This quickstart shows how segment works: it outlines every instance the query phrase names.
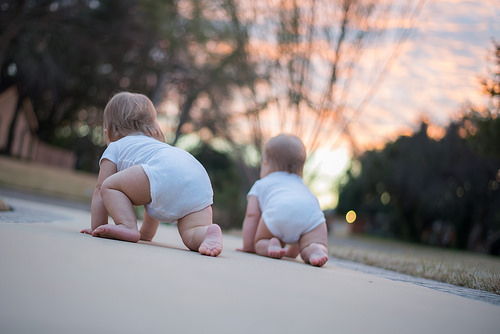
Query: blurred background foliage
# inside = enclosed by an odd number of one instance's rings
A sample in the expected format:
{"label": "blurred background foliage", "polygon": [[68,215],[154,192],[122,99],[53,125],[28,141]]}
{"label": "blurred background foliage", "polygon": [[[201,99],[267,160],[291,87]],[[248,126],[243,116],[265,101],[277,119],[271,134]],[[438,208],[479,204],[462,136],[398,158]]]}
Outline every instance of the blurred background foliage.
{"label": "blurred background foliage", "polygon": [[[109,98],[115,93],[124,90],[143,93],[151,98],[157,107],[171,95],[177,96],[178,110],[174,125],[166,131],[168,142],[174,146],[183,134],[205,129],[215,137],[224,137],[228,114],[222,107],[230,97],[229,87],[252,84],[253,76],[250,63],[245,58],[245,44],[246,32],[239,26],[233,1],[225,1],[123,0],[19,1],[0,2],[0,57],[1,71],[0,92],[15,85],[19,91],[19,107],[26,97],[30,100],[37,118],[36,136],[44,142],[76,152],[76,169],[92,172],[98,172],[98,159],[105,147],[102,137],[102,111]],[[220,178],[227,174],[228,182],[224,191],[233,198],[224,207],[236,202],[234,221],[242,221],[242,182],[233,177],[237,159],[216,151],[204,145],[196,150],[207,163],[227,169],[226,174],[211,168]],[[191,115],[194,103],[200,96],[209,97],[218,108],[212,108],[195,120]],[[8,144],[1,153],[11,155],[15,123],[15,117],[11,124]],[[220,180],[215,180],[218,203],[222,201]],[[216,46],[220,43],[229,46],[221,51]],[[231,225],[229,220],[222,225]]]}
{"label": "blurred background foliage", "polygon": [[[361,113],[379,85],[391,62],[378,59],[372,73],[356,73],[357,63],[369,54],[368,45],[383,45],[388,18],[402,22],[404,27],[389,37],[398,42],[386,59],[394,59],[401,45],[411,32],[411,23],[425,1],[410,1],[396,14],[390,0],[284,1],[280,7],[270,1],[204,0],[1,0],[0,5],[0,93],[15,85],[19,95],[17,111],[25,99],[30,100],[38,122],[35,134],[41,141],[76,152],[76,169],[96,173],[98,160],[105,147],[102,138],[102,110],[112,94],[123,90],[139,92],[149,96],[158,108],[160,121],[170,144],[178,145],[194,134],[197,140],[189,149],[207,168],[214,186],[216,220],[225,228],[240,227],[244,213],[246,191],[257,178],[262,143],[278,129],[302,136],[311,154],[320,145],[335,146],[340,136],[350,142],[355,155],[350,168],[340,182],[338,213],[354,210],[365,220],[363,231],[436,245],[494,252],[500,229],[500,206],[498,185],[500,181],[499,66],[480,83],[492,102],[486,107],[465,106],[461,118],[452,122],[441,137],[429,136],[429,124],[424,122],[413,136],[401,137],[378,150],[361,151],[350,131],[349,122]],[[11,156],[15,119],[10,124],[7,144],[0,153]],[[356,89],[355,80],[363,80],[365,90]],[[499,61],[499,45],[495,44],[496,66]],[[332,18],[327,24],[320,20],[321,14]],[[270,110],[275,112],[272,124],[267,117]],[[251,43],[252,37],[264,43]]]}
{"label": "blurred background foliage", "polygon": [[360,227],[362,231],[426,244],[485,252],[500,255],[500,116],[499,102],[500,94],[500,44],[495,44],[495,67],[490,76],[481,80],[484,91],[490,98],[490,103],[484,107],[464,106],[462,116],[448,125],[442,135],[437,138],[430,138],[429,124],[422,122],[420,130],[409,136],[403,136],[379,149],[366,151],[354,159],[346,175],[340,182],[338,212],[345,214],[353,209],[360,218]]}

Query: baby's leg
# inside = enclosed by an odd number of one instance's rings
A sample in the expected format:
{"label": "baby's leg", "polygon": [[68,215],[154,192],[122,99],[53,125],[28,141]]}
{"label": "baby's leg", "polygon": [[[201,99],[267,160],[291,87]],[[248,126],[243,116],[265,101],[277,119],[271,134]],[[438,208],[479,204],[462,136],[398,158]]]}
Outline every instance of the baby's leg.
{"label": "baby's leg", "polygon": [[133,207],[135,205],[143,205],[151,201],[149,180],[141,166],[134,166],[114,174],[107,178],[103,183],[101,187],[101,195],[105,206],[114,221],[116,225],[101,225],[92,232],[93,236],[136,242],[140,239],[141,235],[137,227],[137,221]]}
{"label": "baby's leg", "polygon": [[285,257],[287,257],[296,258],[299,254],[300,253],[300,249],[298,244],[291,244],[290,246],[289,244],[287,248],[286,246],[286,250]]}
{"label": "baby's leg", "polygon": [[263,256],[267,256],[273,258],[281,259],[285,255],[286,251],[281,242],[281,241],[272,234],[267,227],[263,219],[261,219],[257,228],[255,240],[255,249],[256,253]]}
{"label": "baby's leg", "polygon": [[311,265],[320,267],[324,265],[328,260],[327,236],[327,232],[326,223],[323,223],[307,233],[302,236],[299,242],[300,254],[303,260]]}
{"label": "baby's leg", "polygon": [[222,251],[223,246],[222,237],[222,232],[218,224],[212,224],[212,209],[210,205],[202,210],[190,214],[178,220],[178,230],[185,245],[192,251],[198,251],[201,255],[218,256]]}

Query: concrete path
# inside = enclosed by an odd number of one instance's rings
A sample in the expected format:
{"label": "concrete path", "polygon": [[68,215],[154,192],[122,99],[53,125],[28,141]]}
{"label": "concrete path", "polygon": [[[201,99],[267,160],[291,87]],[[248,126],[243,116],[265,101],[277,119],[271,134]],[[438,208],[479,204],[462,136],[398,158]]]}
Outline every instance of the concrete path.
{"label": "concrete path", "polygon": [[500,326],[500,306],[455,295],[406,282],[392,280],[339,266],[333,259],[324,268],[314,268],[296,260],[275,260],[235,251],[242,244],[239,237],[224,235],[224,252],[217,258],[206,257],[187,250],[181,242],[175,227],[162,224],[153,242],[136,244],[97,238],[77,233],[90,224],[89,211],[12,198],[4,198],[16,211],[0,212],[0,333],[215,333],[467,333],[497,333]]}

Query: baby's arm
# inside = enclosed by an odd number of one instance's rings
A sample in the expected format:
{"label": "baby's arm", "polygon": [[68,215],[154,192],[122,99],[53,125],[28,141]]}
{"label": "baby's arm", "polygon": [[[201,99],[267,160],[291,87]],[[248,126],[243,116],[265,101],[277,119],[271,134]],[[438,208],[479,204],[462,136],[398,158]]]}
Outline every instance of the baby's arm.
{"label": "baby's arm", "polygon": [[109,160],[103,159],[101,162],[101,164],[96,186],[92,197],[91,210],[91,228],[82,230],[81,232],[90,234],[94,230],[99,226],[104,225],[108,223],[108,212],[104,205],[101,194],[100,190],[102,184],[106,178],[118,171],[115,164]]}
{"label": "baby's arm", "polygon": [[256,196],[252,195],[248,196],[248,200],[245,218],[243,224],[243,248],[237,250],[241,251],[255,253],[255,236],[258,225],[261,218],[261,211],[258,200]]}
{"label": "baby's arm", "polygon": [[159,225],[159,221],[148,214],[146,210],[144,210],[144,216],[142,224],[140,229],[141,239],[142,240],[147,241],[151,241],[156,233],[157,230]]}

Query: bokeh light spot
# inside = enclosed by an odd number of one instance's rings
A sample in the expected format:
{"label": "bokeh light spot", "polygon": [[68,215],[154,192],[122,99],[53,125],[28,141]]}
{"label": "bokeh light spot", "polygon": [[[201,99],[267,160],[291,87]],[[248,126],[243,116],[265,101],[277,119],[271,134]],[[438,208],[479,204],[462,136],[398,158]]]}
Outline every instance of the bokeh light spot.
{"label": "bokeh light spot", "polygon": [[389,204],[391,199],[390,198],[390,194],[387,192],[383,192],[380,198],[382,204],[385,205]]}
{"label": "bokeh light spot", "polygon": [[355,211],[351,210],[348,212],[347,212],[346,216],[346,220],[349,224],[353,223],[356,219],[356,215]]}

